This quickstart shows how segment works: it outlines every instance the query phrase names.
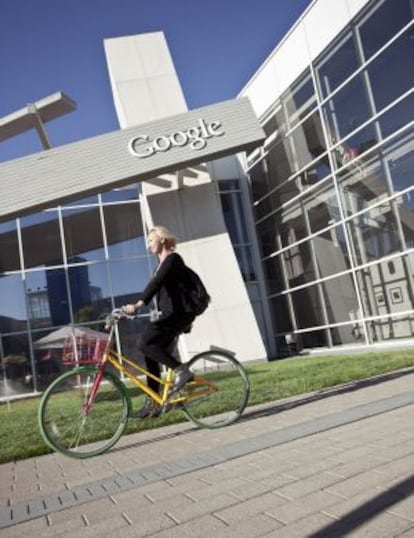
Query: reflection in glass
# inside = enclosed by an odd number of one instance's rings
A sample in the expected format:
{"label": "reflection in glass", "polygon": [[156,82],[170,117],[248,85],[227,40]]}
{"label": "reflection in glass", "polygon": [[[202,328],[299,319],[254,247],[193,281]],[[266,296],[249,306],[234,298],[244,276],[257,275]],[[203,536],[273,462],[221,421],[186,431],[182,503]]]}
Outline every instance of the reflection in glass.
{"label": "reflection in glass", "polygon": [[135,203],[128,204],[104,206],[104,218],[109,257],[110,259],[139,256],[145,255],[146,251],[145,239],[142,224],[142,219],[140,209],[140,205]]}
{"label": "reflection in glass", "polygon": [[0,272],[20,270],[20,264],[17,229],[16,220],[12,220],[4,223],[0,223]]}
{"label": "reflection in glass", "polygon": [[411,268],[406,257],[400,257],[367,267],[358,272],[358,280],[360,284],[364,306],[370,316],[376,317],[385,316],[389,314],[394,317],[386,317],[369,322],[370,337],[373,341],[386,340],[392,338],[412,337],[414,333],[414,316],[406,313],[412,311],[414,305],[413,300],[413,277]]}
{"label": "reflection in glass", "polygon": [[401,139],[400,145],[396,147],[395,151],[389,153],[389,170],[391,175],[393,186],[396,191],[400,191],[410,187],[414,184],[414,137],[412,133],[404,139],[404,144]]}
{"label": "reflection in glass", "polygon": [[262,255],[264,257],[269,255],[278,250],[277,240],[276,235],[276,229],[274,221],[272,217],[271,217],[257,224],[257,232]]}
{"label": "reflection in glass", "polygon": [[406,248],[414,248],[414,190],[412,190],[400,196],[396,200],[396,205],[398,214],[401,224],[405,240]]}
{"label": "reflection in glass", "polygon": [[365,58],[367,60],[384,45],[413,18],[413,8],[411,0],[387,0],[383,2],[373,3],[375,11],[371,11],[368,18],[360,25],[359,30],[360,35]]}
{"label": "reflection in glass", "polygon": [[268,293],[272,294],[274,293],[281,292],[285,288],[283,276],[283,268],[281,264],[281,255],[268,258],[269,259],[264,260],[263,265],[266,277],[266,281],[268,289]]}
{"label": "reflection in glass", "polygon": [[300,204],[296,203],[284,214],[282,222],[278,223],[277,229],[279,230],[282,242],[282,246],[287,246],[296,242],[308,236],[308,232],[306,226],[306,222],[304,218],[302,208]]}
{"label": "reflection in glass", "polygon": [[302,120],[311,110],[316,104],[316,96],[311,76],[308,69],[304,77],[282,98],[284,104],[290,127],[292,127]]}
{"label": "reflection in glass", "polygon": [[349,256],[342,222],[336,226],[312,238],[312,242],[318,267],[320,277],[323,278],[339,272],[345,271],[351,268],[351,264]]}
{"label": "reflection in glass", "polygon": [[301,169],[317,157],[326,152],[326,141],[323,132],[319,111],[317,110],[293,131],[294,132],[290,135],[295,149],[295,155],[297,160],[298,168]]}
{"label": "reflection in glass", "polygon": [[268,194],[270,187],[268,177],[265,171],[264,167],[264,163],[265,162],[261,161],[254,166],[249,172],[251,187],[252,197],[255,202],[264,196]]}
{"label": "reflection in glass", "polygon": [[111,306],[110,289],[108,279],[107,265],[104,263],[70,267],[68,271],[74,322],[77,323],[82,323],[99,320],[103,315],[111,310]]}
{"label": "reflection in glass", "polygon": [[[350,273],[334,278],[330,279],[321,283],[325,302],[327,315],[329,323],[333,324],[361,319],[361,313],[359,309],[357,297],[352,277]],[[342,341],[350,342],[355,340],[352,334],[352,329],[349,325],[344,328],[338,327],[337,330],[341,335]]]}
{"label": "reflection in glass", "polygon": [[272,148],[266,158],[270,188],[274,188],[281,185],[284,182],[291,176],[294,170],[294,163],[291,151],[287,140],[284,140]]}
{"label": "reflection in glass", "polygon": [[364,264],[381,258],[398,251],[401,247],[399,237],[397,224],[392,209],[392,202],[385,202],[359,215],[347,223],[353,242],[354,250],[357,264]]}
{"label": "reflection in glass", "polygon": [[346,40],[339,44],[329,55],[327,59],[323,59],[321,65],[317,69],[319,83],[323,99],[331,93],[355,71],[358,67],[358,63],[354,40],[352,35],[349,35]]}
{"label": "reflection in glass", "polygon": [[59,215],[57,211],[52,210],[50,211],[44,211],[21,218],[21,230],[25,268],[32,268],[45,265],[48,266],[63,264],[63,255],[59,223]]}
{"label": "reflection in glass", "polygon": [[155,259],[144,258],[136,260],[113,261],[109,263],[110,268],[111,282],[115,305],[117,307],[121,306],[132,301],[136,303],[138,294],[143,291],[155,266]]}
{"label": "reflection in glass", "polygon": [[26,330],[26,322],[27,316],[25,296],[22,275],[18,273],[16,274],[4,275],[0,276],[0,333],[4,333],[16,331]]}
{"label": "reflection in glass", "polygon": [[312,260],[309,241],[295,246],[283,252],[282,254],[287,277],[289,285],[292,288],[315,280],[319,277],[315,273],[315,269]]}
{"label": "reflection in glass", "polygon": [[64,325],[72,322],[67,285],[67,271],[62,266],[62,268],[46,270],[46,284],[50,311],[51,323],[53,326],[58,325]]}
{"label": "reflection in glass", "polygon": [[62,212],[65,241],[68,263],[81,263],[85,261],[96,261],[103,260],[105,255],[103,245],[103,240],[100,216],[98,208],[85,208],[87,209],[66,210]]}
{"label": "reflection in glass", "polygon": [[24,393],[31,392],[36,388],[34,384],[34,378],[30,356],[27,334],[23,333],[14,335],[0,336],[0,350],[0,398],[11,397]]}
{"label": "reflection in glass", "polygon": [[137,200],[139,197],[139,185],[128,185],[127,187],[123,187],[114,189],[110,191],[101,194],[102,202],[106,203],[123,202],[121,201]]}
{"label": "reflection in glass", "polygon": [[414,28],[410,28],[373,62],[367,69],[377,110],[380,110],[389,104],[401,95],[414,87]]}
{"label": "reflection in glass", "polygon": [[291,318],[287,313],[289,312],[288,300],[286,296],[278,296],[280,297],[273,298],[269,300],[269,304],[274,325],[277,333],[287,333],[292,331],[293,329]]}
{"label": "reflection in glass", "polygon": [[330,99],[324,107],[324,113],[328,123],[328,127],[331,144],[333,144],[353,131],[363,123],[367,121],[371,115],[370,109],[368,104],[366,92],[361,73],[356,78],[352,79],[349,83]]}
{"label": "reflection in glass", "polygon": [[324,318],[323,313],[319,299],[319,293],[316,285],[314,285],[295,291],[291,293],[292,301],[294,308],[297,325],[297,329],[302,329],[324,325]]}
{"label": "reflection in glass", "polygon": [[31,271],[26,273],[26,297],[28,308],[28,314],[31,326],[34,329],[53,325],[49,301],[49,294],[47,285],[46,270],[42,270],[40,271]]}
{"label": "reflection in glass", "polygon": [[279,109],[275,111],[269,119],[264,122],[263,127],[266,134],[266,138],[276,131],[285,131],[286,125],[283,112],[280,106]]}
{"label": "reflection in glass", "polygon": [[330,181],[324,184],[320,189],[312,191],[309,196],[305,198],[301,205],[308,215],[311,231],[316,232],[340,220],[340,214],[339,205],[334,188],[333,189],[332,179]]}
{"label": "reflection in glass", "polygon": [[410,94],[384,114],[382,114],[379,120],[379,123],[381,130],[382,137],[385,138],[408,123],[414,121],[414,92]]}

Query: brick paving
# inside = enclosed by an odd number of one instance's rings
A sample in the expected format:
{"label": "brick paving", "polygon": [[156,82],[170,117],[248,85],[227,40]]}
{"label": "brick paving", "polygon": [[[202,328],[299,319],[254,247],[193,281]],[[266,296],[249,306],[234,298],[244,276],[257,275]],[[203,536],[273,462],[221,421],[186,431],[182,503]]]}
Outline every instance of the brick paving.
{"label": "brick paving", "polygon": [[189,537],[310,537],[414,537],[414,426],[414,370],[407,370],[367,381],[247,409],[243,419],[233,426],[214,431],[195,429],[190,422],[125,437],[107,454],[83,461],[73,460],[56,454],[0,465],[0,537],[112,537],[118,532],[123,538],[148,536],[160,538]]}

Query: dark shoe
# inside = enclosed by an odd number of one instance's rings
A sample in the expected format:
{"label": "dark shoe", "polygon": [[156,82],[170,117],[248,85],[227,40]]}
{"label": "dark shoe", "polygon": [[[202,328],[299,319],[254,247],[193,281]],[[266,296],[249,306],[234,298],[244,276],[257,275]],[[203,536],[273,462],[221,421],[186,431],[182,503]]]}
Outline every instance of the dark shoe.
{"label": "dark shoe", "polygon": [[131,415],[131,418],[141,419],[146,418],[153,418],[157,417],[161,414],[161,410],[157,403],[150,398],[146,398],[145,402],[141,409],[140,409],[135,413]]}
{"label": "dark shoe", "polygon": [[175,381],[172,390],[174,393],[182,389],[186,383],[194,379],[192,372],[188,369],[187,365],[181,365],[174,369],[175,377]]}

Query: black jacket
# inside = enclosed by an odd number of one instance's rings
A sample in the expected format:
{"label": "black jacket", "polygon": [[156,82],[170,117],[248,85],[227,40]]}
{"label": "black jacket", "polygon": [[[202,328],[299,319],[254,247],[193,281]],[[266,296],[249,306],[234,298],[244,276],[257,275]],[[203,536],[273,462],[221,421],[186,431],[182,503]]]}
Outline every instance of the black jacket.
{"label": "black jacket", "polygon": [[174,252],[165,258],[143,291],[139,298],[147,305],[155,295],[157,299],[157,305],[162,314],[160,319],[183,319],[187,322],[194,316],[188,314],[184,309],[180,291],[180,283],[184,282],[186,277],[186,270],[184,262],[181,256]]}

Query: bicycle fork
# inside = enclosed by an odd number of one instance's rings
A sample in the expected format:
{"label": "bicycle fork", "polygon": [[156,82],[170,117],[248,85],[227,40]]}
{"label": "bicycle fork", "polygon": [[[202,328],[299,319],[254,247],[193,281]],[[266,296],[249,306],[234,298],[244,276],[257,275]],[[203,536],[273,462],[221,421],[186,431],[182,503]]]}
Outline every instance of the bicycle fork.
{"label": "bicycle fork", "polygon": [[90,393],[86,395],[88,397],[82,407],[83,414],[85,417],[88,415],[93,402],[101,381],[103,377],[105,366],[107,364],[103,364],[100,368],[93,382]]}

